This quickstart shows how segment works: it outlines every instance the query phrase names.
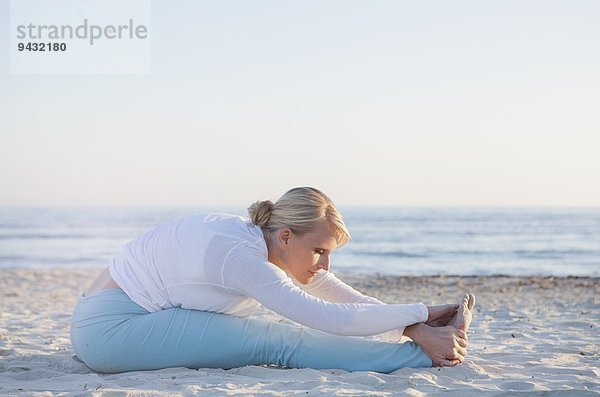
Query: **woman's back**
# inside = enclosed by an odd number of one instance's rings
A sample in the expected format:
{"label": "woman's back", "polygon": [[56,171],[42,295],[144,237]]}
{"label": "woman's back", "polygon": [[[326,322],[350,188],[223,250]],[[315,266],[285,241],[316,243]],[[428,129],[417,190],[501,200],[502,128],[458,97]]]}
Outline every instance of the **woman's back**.
{"label": "woman's back", "polygon": [[260,227],[255,225],[247,218],[226,214],[209,213],[195,215],[162,224],[144,233],[127,244],[121,253],[114,258],[109,267],[110,273],[115,282],[137,303],[151,312],[172,307],[184,307],[249,316],[259,306],[245,297],[222,288],[219,282],[224,262],[231,249],[241,244],[249,244],[264,252],[265,260],[267,256],[266,246]]}

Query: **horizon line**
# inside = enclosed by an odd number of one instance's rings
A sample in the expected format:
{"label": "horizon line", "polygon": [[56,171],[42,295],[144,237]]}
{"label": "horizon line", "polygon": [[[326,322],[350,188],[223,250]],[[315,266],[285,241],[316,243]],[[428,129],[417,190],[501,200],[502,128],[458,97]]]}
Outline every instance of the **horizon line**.
{"label": "horizon line", "polygon": [[[370,204],[372,205],[358,204],[345,205],[343,204],[335,204],[339,208],[353,209],[394,208],[439,208],[472,209],[531,209],[535,208],[558,209],[600,209],[600,204],[595,205],[549,204],[543,204],[523,205],[517,204],[499,205],[488,205],[466,204],[453,205],[431,204],[426,205],[406,204]],[[159,208],[163,209],[172,208],[247,208],[246,205],[201,204],[197,205],[189,204],[162,205],[156,204],[134,205],[130,204],[108,205],[104,204],[102,205],[0,205],[0,209],[46,209],[50,208],[59,209],[97,209],[102,208],[125,209],[131,209],[138,208],[142,209]]]}

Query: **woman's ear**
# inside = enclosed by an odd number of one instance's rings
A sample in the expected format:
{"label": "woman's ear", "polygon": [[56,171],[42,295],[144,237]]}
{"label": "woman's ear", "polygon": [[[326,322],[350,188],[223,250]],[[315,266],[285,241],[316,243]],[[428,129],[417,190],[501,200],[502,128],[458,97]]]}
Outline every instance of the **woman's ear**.
{"label": "woman's ear", "polygon": [[285,228],[281,228],[278,232],[278,242],[280,246],[287,246],[289,243],[290,237],[291,239],[292,232],[290,228],[284,227]]}

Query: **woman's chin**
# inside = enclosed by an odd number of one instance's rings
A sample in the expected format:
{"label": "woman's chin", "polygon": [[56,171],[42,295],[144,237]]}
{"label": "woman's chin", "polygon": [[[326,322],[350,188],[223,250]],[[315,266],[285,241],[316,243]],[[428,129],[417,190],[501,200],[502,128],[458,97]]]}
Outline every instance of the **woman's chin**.
{"label": "woman's chin", "polygon": [[311,281],[316,277],[317,273],[309,272],[309,273],[305,279],[305,280],[304,284],[308,284]]}
{"label": "woman's chin", "polygon": [[307,275],[295,276],[295,278],[299,283],[304,285],[309,283],[314,277],[314,275],[310,274],[305,274]]}

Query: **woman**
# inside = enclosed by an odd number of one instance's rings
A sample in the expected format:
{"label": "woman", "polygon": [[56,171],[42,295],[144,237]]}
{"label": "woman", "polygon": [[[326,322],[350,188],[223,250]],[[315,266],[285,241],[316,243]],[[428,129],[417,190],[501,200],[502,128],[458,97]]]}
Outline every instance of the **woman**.
{"label": "woman", "polygon": [[[474,297],[467,294],[460,305],[388,304],[362,294],[336,278],[329,270],[331,253],[350,239],[341,215],[329,198],[317,189],[303,187],[289,190],[275,204],[268,200],[254,203],[249,209],[250,219],[226,214],[199,214],[160,225],[127,244],[77,302],[71,325],[71,342],[78,356],[91,368],[99,372],[109,373],[183,366],[190,368],[230,368],[248,365],[270,364],[296,368],[339,368],[351,371],[364,370],[390,372],[402,367],[451,366],[463,361],[467,348],[466,331],[469,325]],[[248,317],[262,305],[304,326],[302,327]],[[381,334],[384,341],[360,337]],[[415,342],[398,343],[403,334]]]}

